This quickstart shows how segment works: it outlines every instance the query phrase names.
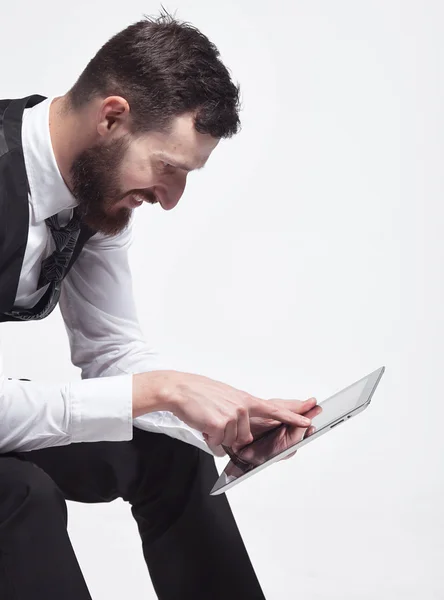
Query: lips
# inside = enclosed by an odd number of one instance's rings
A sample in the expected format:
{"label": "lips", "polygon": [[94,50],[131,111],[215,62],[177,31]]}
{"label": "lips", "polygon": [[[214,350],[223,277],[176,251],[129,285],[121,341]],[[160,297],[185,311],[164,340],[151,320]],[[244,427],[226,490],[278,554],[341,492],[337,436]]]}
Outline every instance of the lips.
{"label": "lips", "polygon": [[145,200],[139,197],[140,196],[131,195],[130,199],[130,203],[133,208],[134,208],[138,207],[142,205],[144,201]]}
{"label": "lips", "polygon": [[129,206],[132,208],[136,208],[141,206],[145,202],[149,202],[147,203],[154,204],[159,203],[163,207],[162,199],[155,195],[151,196],[153,197],[146,198],[140,195],[136,194],[131,194],[129,197]]}

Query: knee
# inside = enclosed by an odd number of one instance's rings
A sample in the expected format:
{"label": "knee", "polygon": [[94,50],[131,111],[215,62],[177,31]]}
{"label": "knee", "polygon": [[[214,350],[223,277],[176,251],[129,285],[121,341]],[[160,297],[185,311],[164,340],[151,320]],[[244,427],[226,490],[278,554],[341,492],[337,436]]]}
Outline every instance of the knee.
{"label": "knee", "polygon": [[0,525],[4,523],[15,516],[22,515],[23,511],[35,513],[52,512],[62,510],[66,521],[66,504],[62,494],[52,479],[41,469],[32,463],[13,458],[0,458]]}

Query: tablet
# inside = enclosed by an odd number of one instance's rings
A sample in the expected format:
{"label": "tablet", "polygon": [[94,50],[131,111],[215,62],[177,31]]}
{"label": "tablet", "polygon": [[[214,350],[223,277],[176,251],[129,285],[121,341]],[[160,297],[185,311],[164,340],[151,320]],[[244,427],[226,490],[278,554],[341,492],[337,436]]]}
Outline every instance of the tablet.
{"label": "tablet", "polygon": [[322,407],[322,412],[311,420],[315,431],[307,436],[307,428],[296,427],[282,424],[268,431],[236,453],[231,454],[231,459],[211,490],[210,494],[215,495],[223,493],[237,484],[270,465],[281,460],[298,449],[367,408],[375,390],[385,370],[385,366],[380,368],[333,395],[318,405]]}

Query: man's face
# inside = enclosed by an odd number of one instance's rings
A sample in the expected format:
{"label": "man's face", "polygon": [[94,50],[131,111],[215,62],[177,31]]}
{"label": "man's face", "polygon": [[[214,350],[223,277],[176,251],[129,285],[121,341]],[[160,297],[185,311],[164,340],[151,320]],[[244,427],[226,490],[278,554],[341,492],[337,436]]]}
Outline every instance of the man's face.
{"label": "man's face", "polygon": [[176,206],[184,191],[188,172],[203,167],[219,140],[207,134],[201,134],[195,131],[192,112],[174,118],[171,133],[150,132],[137,137],[130,134],[124,126],[112,128],[102,136],[100,142],[82,151],[73,161],[70,172],[73,195],[76,197],[85,223],[95,230],[110,235],[114,235],[123,230],[128,224],[133,210],[145,201],[152,203],[159,202],[163,209],[170,210]]}

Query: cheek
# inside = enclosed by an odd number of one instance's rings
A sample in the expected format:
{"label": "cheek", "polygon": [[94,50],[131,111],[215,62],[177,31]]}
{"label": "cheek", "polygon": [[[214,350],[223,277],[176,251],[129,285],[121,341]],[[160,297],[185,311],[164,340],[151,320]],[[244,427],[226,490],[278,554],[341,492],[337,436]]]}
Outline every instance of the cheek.
{"label": "cheek", "polygon": [[143,189],[154,186],[152,175],[149,170],[145,169],[144,170],[132,167],[128,167],[123,169],[121,173],[121,184],[123,188],[127,190],[134,189]]}

